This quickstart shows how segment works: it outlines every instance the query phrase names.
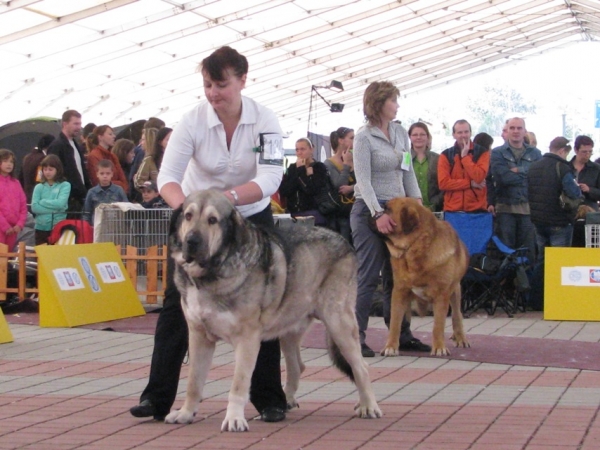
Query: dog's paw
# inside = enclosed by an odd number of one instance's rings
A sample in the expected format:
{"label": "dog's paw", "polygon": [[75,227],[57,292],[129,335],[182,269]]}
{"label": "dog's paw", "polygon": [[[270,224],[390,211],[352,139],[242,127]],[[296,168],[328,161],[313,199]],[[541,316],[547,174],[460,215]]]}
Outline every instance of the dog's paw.
{"label": "dog's paw", "polygon": [[456,347],[466,348],[470,348],[471,346],[469,342],[465,339],[463,340],[457,340],[456,343]]}
{"label": "dog's paw", "polygon": [[222,423],[221,430],[223,432],[244,432],[249,430],[249,426],[247,421],[243,416],[239,417],[230,417],[227,415]]}
{"label": "dog's paw", "polygon": [[399,351],[398,348],[394,348],[389,346],[385,346],[384,349],[381,350],[380,355],[383,356],[397,356],[399,355]]}
{"label": "dog's paw", "polygon": [[430,354],[432,356],[448,356],[451,354],[450,353],[449,349],[445,347],[441,347],[437,348],[434,346]]}
{"label": "dog's paw", "polygon": [[287,404],[286,407],[288,411],[289,411],[295,408],[299,408],[299,404],[295,398],[293,398],[287,400]]}
{"label": "dog's paw", "polygon": [[371,405],[367,405],[363,406],[358,403],[354,407],[357,417],[366,419],[371,418],[379,418],[383,416],[383,414],[377,404]]}
{"label": "dog's paw", "polygon": [[186,411],[182,410],[178,410],[170,412],[165,418],[165,423],[174,424],[188,424],[192,423],[193,419],[194,419],[195,413],[191,411]]}

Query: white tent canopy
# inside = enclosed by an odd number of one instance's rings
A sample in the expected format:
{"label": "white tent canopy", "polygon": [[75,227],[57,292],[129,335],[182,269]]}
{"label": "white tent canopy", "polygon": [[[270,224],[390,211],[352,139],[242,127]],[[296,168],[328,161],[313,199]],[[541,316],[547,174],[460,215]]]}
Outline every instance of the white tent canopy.
{"label": "white tent canopy", "polygon": [[[276,111],[284,128],[307,124],[311,86],[327,86],[333,79],[343,82],[344,92],[320,91],[331,102],[344,103],[347,107],[360,104],[366,84],[381,79],[393,81],[403,93],[415,92],[577,42],[600,39],[600,0],[289,0],[200,0],[184,2],[177,0],[0,0],[0,124],[37,116],[59,117],[64,110],[72,108],[84,113],[84,122],[107,123],[115,126],[156,115],[173,124],[182,114],[204,97],[200,75],[196,71],[201,60],[221,45],[231,45],[249,58],[250,72],[245,94]],[[316,99],[314,109],[329,113],[325,102]]]}

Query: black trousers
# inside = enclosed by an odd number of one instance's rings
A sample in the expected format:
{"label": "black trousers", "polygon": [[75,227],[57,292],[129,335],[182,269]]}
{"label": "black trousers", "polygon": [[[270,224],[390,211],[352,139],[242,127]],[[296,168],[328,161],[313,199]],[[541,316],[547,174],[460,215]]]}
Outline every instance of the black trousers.
{"label": "black trousers", "polygon": [[[169,255],[167,261],[167,283],[163,305],[157,323],[148,384],[141,395],[141,401],[148,399],[156,406],[156,415],[165,415],[169,413],[176,397],[181,369],[188,347],[188,328],[181,305],[180,294],[175,285],[173,277],[174,269],[174,261]],[[262,342],[258,356],[256,366],[251,379],[250,394],[250,401],[260,413],[265,407],[276,407],[286,410],[286,399],[282,388],[280,362],[281,356],[279,340]],[[268,227],[274,227],[270,206],[266,209],[248,218],[251,222]]]}

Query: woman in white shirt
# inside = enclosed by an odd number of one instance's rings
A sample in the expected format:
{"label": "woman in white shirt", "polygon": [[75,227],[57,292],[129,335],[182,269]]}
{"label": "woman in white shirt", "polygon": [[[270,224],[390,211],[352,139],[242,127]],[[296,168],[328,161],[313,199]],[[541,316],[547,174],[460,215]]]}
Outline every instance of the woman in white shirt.
{"label": "woman in white shirt", "polygon": [[[203,189],[220,189],[246,218],[255,223],[273,227],[273,219],[270,207],[270,196],[277,191],[283,174],[282,160],[274,159],[270,160],[257,151],[261,144],[261,136],[281,137],[282,132],[275,114],[252,100],[241,95],[247,79],[248,65],[246,58],[230,47],[222,47],[203,60],[201,69],[207,101],[203,102],[184,115],[173,131],[164,155],[157,181],[161,196],[173,208],[178,208],[189,193]],[[140,399],[140,404],[130,409],[131,414],[137,417],[153,417],[161,420],[168,414],[176,396],[180,370],[188,345],[187,326],[181,307],[179,294],[173,282],[173,260],[169,258],[168,278],[163,307],[157,325],[149,382]],[[279,340],[262,343],[251,382],[250,400],[260,413],[262,420],[269,422],[285,420],[286,400],[281,384]]]}

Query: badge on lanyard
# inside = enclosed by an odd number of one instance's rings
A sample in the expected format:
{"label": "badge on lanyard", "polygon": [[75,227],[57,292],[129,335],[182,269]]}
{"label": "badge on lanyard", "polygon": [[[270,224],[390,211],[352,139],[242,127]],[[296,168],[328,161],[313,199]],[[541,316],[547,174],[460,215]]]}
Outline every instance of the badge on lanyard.
{"label": "badge on lanyard", "polygon": [[404,152],[402,159],[401,168],[401,169],[406,171],[410,170],[411,160],[411,156],[410,152]]}
{"label": "badge on lanyard", "polygon": [[283,139],[280,133],[260,133],[260,147],[255,148],[254,151],[260,153],[259,164],[280,165],[282,166],[284,157]]}

